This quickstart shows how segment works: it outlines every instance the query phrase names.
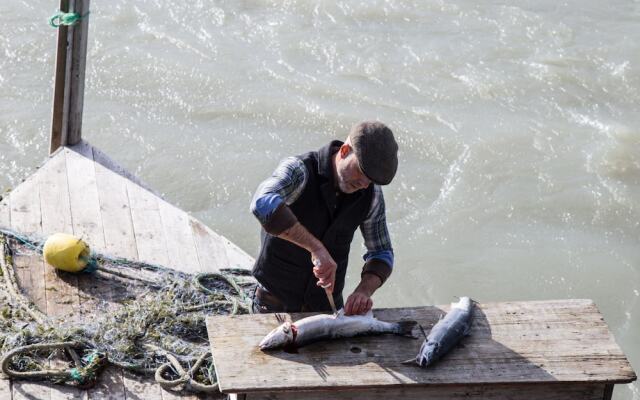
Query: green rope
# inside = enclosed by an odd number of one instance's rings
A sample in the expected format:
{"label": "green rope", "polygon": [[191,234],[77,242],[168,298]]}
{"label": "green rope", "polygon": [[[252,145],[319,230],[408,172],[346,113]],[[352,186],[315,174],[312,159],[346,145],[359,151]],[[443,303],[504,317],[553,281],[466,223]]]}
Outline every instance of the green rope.
{"label": "green rope", "polygon": [[[90,14],[88,12],[81,16],[80,14],[71,12],[72,13],[67,13],[59,11],[52,15],[49,19],[49,23],[52,28],[57,28],[63,25],[67,26],[71,26],[76,24],[88,15]],[[60,21],[57,24],[56,21]]]}

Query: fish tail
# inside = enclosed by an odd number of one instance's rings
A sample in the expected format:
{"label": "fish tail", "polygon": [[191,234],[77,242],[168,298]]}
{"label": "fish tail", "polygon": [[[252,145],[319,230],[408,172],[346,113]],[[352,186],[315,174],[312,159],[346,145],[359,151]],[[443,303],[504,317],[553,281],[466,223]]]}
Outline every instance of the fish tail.
{"label": "fish tail", "polygon": [[397,322],[397,329],[396,334],[403,336],[414,338],[418,338],[414,335],[412,331],[416,327],[417,323],[416,321],[412,320],[404,320]]}

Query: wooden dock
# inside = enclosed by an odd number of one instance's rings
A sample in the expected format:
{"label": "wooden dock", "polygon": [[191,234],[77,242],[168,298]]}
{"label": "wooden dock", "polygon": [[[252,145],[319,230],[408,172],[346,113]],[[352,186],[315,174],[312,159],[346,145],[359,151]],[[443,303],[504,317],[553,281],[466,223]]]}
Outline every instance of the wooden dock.
{"label": "wooden dock", "polygon": [[[232,243],[183,211],[168,203],[97,149],[85,142],[77,145],[58,149],[43,165],[0,202],[0,226],[22,233],[44,237],[56,232],[71,233],[84,239],[94,250],[111,255],[165,266],[190,273],[203,272],[214,272],[227,267],[251,268],[254,260]],[[20,285],[39,308],[50,316],[65,315],[81,319],[90,317],[91,309],[87,310],[87,292],[103,300],[109,298],[109,287],[99,287],[86,275],[68,276],[62,279],[38,257],[17,255],[14,260]],[[0,399],[18,400],[47,399],[125,399],[166,400],[179,398],[196,399],[195,395],[180,396],[162,389],[152,381],[145,381],[116,369],[109,368],[104,372],[95,388],[86,390],[22,381],[13,382],[0,378]]]}
{"label": "wooden dock", "polygon": [[[303,347],[293,354],[281,350],[259,351],[258,344],[265,335],[281,323],[271,314],[227,317],[217,316],[207,318],[209,333],[220,389],[238,399],[283,400],[302,398],[307,400],[336,399],[368,400],[397,398],[408,399],[457,399],[480,398],[488,400],[520,399],[537,400],[571,399],[592,400],[610,399],[614,383],[631,383],[637,377],[608,329],[594,303],[588,299],[481,304],[475,309],[470,336],[442,360],[424,370],[414,364],[406,365],[401,363],[416,356],[422,341],[392,335],[353,338],[321,342]],[[449,310],[449,306],[375,310],[374,315],[383,321],[415,320],[428,330]],[[294,321],[311,314],[282,314]]]}

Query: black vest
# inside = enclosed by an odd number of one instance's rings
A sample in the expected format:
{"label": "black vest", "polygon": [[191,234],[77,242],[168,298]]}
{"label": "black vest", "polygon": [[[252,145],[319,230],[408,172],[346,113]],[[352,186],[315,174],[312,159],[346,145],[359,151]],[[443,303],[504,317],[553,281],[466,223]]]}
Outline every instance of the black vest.
{"label": "black vest", "polygon": [[[295,202],[289,206],[299,221],[306,229],[323,243],[337,264],[334,298],[337,308],[343,307],[342,291],[344,286],[350,246],[355,231],[364,220],[369,212],[373,197],[373,185],[351,194],[341,194],[338,203],[334,181],[332,157],[343,143],[339,141],[334,141],[316,152],[310,152],[297,157],[306,165],[308,177],[304,190]],[[330,307],[324,289],[317,286],[310,255],[308,251],[292,243],[266,233],[263,228],[261,235],[262,247],[253,269],[253,274],[262,285],[285,304],[288,312],[307,311],[329,311]]]}

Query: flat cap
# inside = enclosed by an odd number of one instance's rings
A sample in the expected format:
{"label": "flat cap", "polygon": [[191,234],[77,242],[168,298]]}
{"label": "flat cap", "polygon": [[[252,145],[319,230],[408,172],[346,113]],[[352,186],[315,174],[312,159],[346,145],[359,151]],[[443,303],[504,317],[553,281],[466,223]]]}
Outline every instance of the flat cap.
{"label": "flat cap", "polygon": [[398,163],[397,155],[398,147],[392,132],[386,125],[380,122],[370,122],[362,122],[353,127],[349,135],[349,140],[354,151],[360,167],[363,173],[373,182],[380,185],[386,185],[390,183],[396,174]]}

